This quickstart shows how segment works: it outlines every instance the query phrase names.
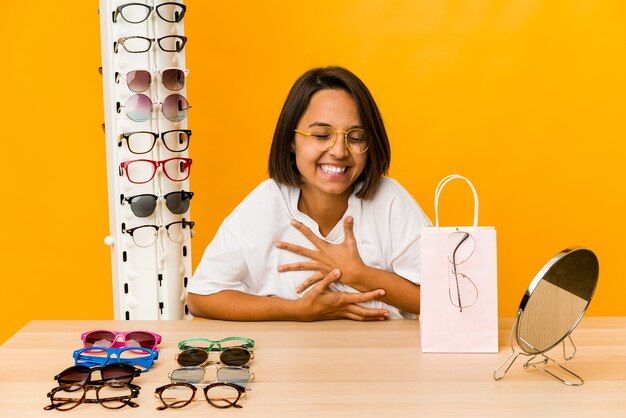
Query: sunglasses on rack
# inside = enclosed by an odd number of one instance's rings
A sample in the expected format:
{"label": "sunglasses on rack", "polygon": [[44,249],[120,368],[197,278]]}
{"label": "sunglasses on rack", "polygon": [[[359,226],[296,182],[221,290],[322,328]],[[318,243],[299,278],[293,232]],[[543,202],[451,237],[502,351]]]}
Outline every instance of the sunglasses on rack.
{"label": "sunglasses on rack", "polygon": [[[124,73],[115,72],[115,82],[120,83],[121,79],[125,79],[128,89],[134,92],[143,92],[149,90],[151,86],[153,77],[153,73],[146,70],[134,70],[124,74]],[[167,68],[156,73],[160,78],[163,85],[168,89],[174,91],[178,91],[184,88],[186,77],[189,73],[189,70],[176,68]]]}
{"label": "sunglasses on rack", "polygon": [[[254,375],[249,368],[245,367],[225,366],[221,367],[211,366],[205,368],[200,366],[186,366],[176,369],[169,373],[169,377],[172,383],[200,383],[217,382],[232,383],[244,387],[250,382],[254,380]],[[207,371],[211,374],[207,379]]]}
{"label": "sunglasses on rack", "polygon": [[81,337],[84,347],[96,347],[112,348],[135,347],[141,347],[155,350],[159,350],[157,346],[163,338],[159,335],[148,331],[138,331],[118,332],[106,330],[94,330],[83,333]]}
{"label": "sunglasses on rack", "polygon": [[183,50],[187,41],[187,37],[176,35],[169,35],[159,38],[151,38],[140,36],[129,36],[120,38],[116,41],[114,43],[113,47],[114,53],[118,53],[119,46],[122,46],[128,53],[141,53],[149,51],[155,42],[163,52],[179,52]]}
{"label": "sunglasses on rack", "polygon": [[[230,366],[242,366],[246,364],[254,358],[254,353],[242,347],[232,347],[221,350],[219,358],[220,363]],[[209,363],[209,352],[202,348],[188,348],[179,353],[176,357],[177,362],[182,366],[203,366]]]}
{"label": "sunglasses on rack", "polygon": [[74,351],[73,356],[76,366],[83,365],[88,367],[99,366],[103,366],[112,363],[123,363],[135,366],[142,372],[147,372],[158,358],[158,351],[141,347],[114,348],[92,347],[86,347]]}
{"label": "sunglasses on rack", "polygon": [[129,234],[137,247],[147,248],[155,244],[158,236],[158,232],[161,228],[165,228],[167,235],[171,241],[181,244],[190,239],[192,230],[195,223],[191,221],[188,221],[183,218],[183,220],[173,222],[164,226],[154,225],[144,225],[128,229],[122,224],[122,233]]}
{"label": "sunglasses on rack", "polygon": [[117,101],[116,108],[117,113],[121,113],[123,108],[128,118],[136,122],[143,122],[150,119],[155,108],[160,106],[163,116],[168,120],[172,122],[180,122],[186,118],[188,111],[191,107],[185,97],[179,94],[173,94],[169,95],[161,102],[155,103],[145,94],[138,93],[130,96],[124,105]]}
{"label": "sunglasses on rack", "polygon": [[[155,396],[162,402],[162,406],[157,407],[157,410],[163,410],[169,408],[181,408],[186,406],[196,399],[197,387],[188,383],[172,383],[167,385],[160,387],[155,390]],[[229,383],[214,383],[204,387],[202,390],[204,393],[206,401],[211,405],[218,408],[227,408],[231,407],[240,408],[243,406],[236,404],[241,397],[245,397],[246,393],[245,389],[237,385]]]}
{"label": "sunglasses on rack", "polygon": [[151,181],[154,177],[159,166],[161,166],[166,177],[173,181],[180,182],[185,180],[189,177],[192,161],[190,158],[176,157],[159,161],[144,159],[140,159],[121,162],[119,169],[119,175],[123,176],[125,172],[127,177],[131,183],[138,184],[143,184]]}
{"label": "sunglasses on rack", "polygon": [[[101,385],[108,382],[113,381],[125,383],[131,383],[133,379],[141,374],[141,371],[133,365],[124,363],[111,363],[103,366],[88,367],[84,365],[72,366],[64,370],[53,378],[60,384],[58,385],[67,385],[69,391],[71,386],[76,386],[76,390],[82,385]],[[91,379],[94,372],[100,372],[101,379]]]}
{"label": "sunglasses on rack", "polygon": [[119,137],[118,146],[121,147],[124,140],[126,141],[129,151],[134,154],[144,154],[152,151],[158,139],[161,138],[163,144],[168,151],[173,152],[182,152],[188,149],[191,134],[191,130],[176,129],[158,133],[147,131],[135,131],[122,133]]}
{"label": "sunglasses on rack", "polygon": [[[126,197],[122,194],[120,197],[121,204],[128,202],[134,215],[138,217],[150,217],[154,212],[157,205],[158,196],[151,194],[143,194]],[[166,203],[167,207],[171,213],[180,215],[185,213],[189,210],[190,202],[194,194],[193,192],[188,192],[183,190],[183,191],[170,192],[162,196]]]}
{"label": "sunglasses on rack", "polygon": [[[61,385],[51,390],[47,395],[51,402],[51,404],[44,407],[44,410],[50,410],[55,409],[61,411],[66,411],[74,408],[83,403],[98,403],[103,407],[109,409],[120,409],[127,405],[134,408],[140,405],[130,400],[139,396],[140,387],[132,384],[112,381],[99,385]],[[95,398],[87,398],[87,393],[93,389],[95,392]]]}
{"label": "sunglasses on rack", "polygon": [[183,20],[186,10],[186,6],[182,4],[174,2],[165,2],[155,7],[139,3],[129,3],[123,4],[117,7],[112,16],[113,23],[117,23],[118,16],[129,23],[141,23],[148,19],[148,18],[153,11],[163,20],[170,23],[177,23]]}

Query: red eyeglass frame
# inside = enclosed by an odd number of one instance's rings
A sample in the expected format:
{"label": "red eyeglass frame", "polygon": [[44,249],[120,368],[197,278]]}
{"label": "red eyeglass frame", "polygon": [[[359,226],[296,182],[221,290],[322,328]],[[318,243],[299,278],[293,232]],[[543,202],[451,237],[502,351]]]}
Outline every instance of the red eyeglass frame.
{"label": "red eyeglass frame", "polygon": [[[159,167],[162,166],[162,170],[166,177],[172,181],[176,181],[180,182],[189,179],[192,161],[193,159],[181,157],[175,157],[158,161],[146,159],[138,159],[121,162],[119,168],[119,175],[123,176],[126,171],[126,176],[129,181],[134,184],[145,184],[153,179]],[[144,181],[133,181],[128,174],[128,166],[136,162],[146,162],[151,163],[154,169],[152,174],[148,180]],[[165,168],[165,164],[174,160],[179,160],[183,162],[180,167],[181,172],[187,171],[185,178],[180,179],[175,179],[169,176]]]}

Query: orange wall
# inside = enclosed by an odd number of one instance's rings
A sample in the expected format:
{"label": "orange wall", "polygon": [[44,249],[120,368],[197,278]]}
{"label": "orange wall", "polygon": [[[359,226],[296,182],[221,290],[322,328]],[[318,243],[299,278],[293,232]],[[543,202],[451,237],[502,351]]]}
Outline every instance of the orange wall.
{"label": "orange wall", "polygon": [[[526,287],[544,262],[567,245],[584,245],[596,250],[601,262],[600,284],[589,315],[625,315],[623,265],[626,243],[621,232],[626,196],[622,168],[626,154],[624,119],[626,59],[626,3],[619,1],[503,1],[309,1],[221,2],[189,0],[185,28],[189,41],[186,52],[189,70],[190,127],[194,132],[189,155],[194,159],[190,188],[195,191],[191,218],[197,223],[193,251],[194,268],[222,219],[266,174],[266,156],[279,109],[294,79],[312,66],[334,64],[349,67],[367,83],[379,103],[392,140],[392,173],[433,217],[433,193],[438,180],[450,173],[462,173],[474,182],[481,200],[480,224],[498,227],[500,316],[512,316]],[[102,242],[108,231],[105,144],[100,125],[103,120],[97,2],[63,0],[52,2],[7,2],[0,34],[6,41],[0,70],[1,90],[0,111],[4,118],[3,148],[5,157],[2,248],[3,284],[0,296],[0,342],[31,319],[107,319],[113,316],[109,249]],[[471,217],[468,190],[453,183],[442,199],[444,222],[467,224]]]}

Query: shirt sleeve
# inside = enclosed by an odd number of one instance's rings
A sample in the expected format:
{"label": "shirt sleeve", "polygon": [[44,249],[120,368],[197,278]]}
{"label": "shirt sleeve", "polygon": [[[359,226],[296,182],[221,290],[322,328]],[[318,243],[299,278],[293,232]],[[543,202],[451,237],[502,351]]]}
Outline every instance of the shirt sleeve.
{"label": "shirt sleeve", "polygon": [[233,234],[229,231],[226,225],[222,224],[218,230],[212,242],[208,245],[198,266],[187,288],[187,292],[203,295],[208,295],[216,293],[223,290],[234,290],[245,292],[248,290],[243,280],[248,276],[248,268],[240,246]]}
{"label": "shirt sleeve", "polygon": [[393,271],[400,276],[417,284],[421,283],[420,270],[420,240],[422,227],[431,225],[430,221],[419,205],[407,191],[402,189],[400,193],[393,199],[390,212],[390,234],[392,245],[392,250],[390,263]]}

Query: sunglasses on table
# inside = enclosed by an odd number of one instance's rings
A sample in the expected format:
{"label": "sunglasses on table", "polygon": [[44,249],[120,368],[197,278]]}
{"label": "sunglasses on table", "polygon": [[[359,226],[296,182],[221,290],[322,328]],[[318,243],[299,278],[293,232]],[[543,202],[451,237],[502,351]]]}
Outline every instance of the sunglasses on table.
{"label": "sunglasses on table", "polygon": [[114,53],[118,54],[120,44],[128,53],[141,53],[149,51],[151,49],[152,45],[156,43],[163,52],[178,52],[182,51],[187,41],[187,36],[169,35],[159,38],[151,38],[140,36],[129,36],[120,38],[114,42],[113,47]]}
{"label": "sunglasses on table", "polygon": [[132,365],[138,368],[142,373],[147,372],[158,358],[158,351],[141,347],[114,348],[92,347],[86,347],[73,351],[73,356],[76,366],[83,365],[88,367],[99,366],[103,366],[112,363],[123,363]]}
{"label": "sunglasses on table", "polygon": [[158,233],[161,228],[165,228],[168,238],[173,242],[181,244],[190,239],[192,235],[192,230],[195,222],[185,220],[183,217],[183,220],[173,222],[164,226],[158,225],[143,225],[126,230],[125,225],[122,225],[122,233],[129,234],[135,244],[139,247],[146,248],[151,246],[156,243]]}
{"label": "sunglasses on table", "polygon": [[[187,366],[178,368],[169,373],[169,377],[172,383],[193,383],[197,384],[204,383],[219,382],[236,384],[245,388],[249,382],[253,381],[255,377],[248,367],[244,367],[224,366],[220,367],[214,366],[203,367],[197,366]],[[206,375],[208,371],[209,376]]]}
{"label": "sunglasses on table", "polygon": [[[152,215],[156,208],[159,196],[151,194],[143,194],[126,197],[121,193],[120,198],[121,204],[129,203],[133,214],[138,217],[148,217]],[[190,206],[190,201],[195,193],[189,192],[183,190],[183,191],[170,192],[162,196],[165,201],[167,207],[171,213],[180,215],[186,213]]]}
{"label": "sunglasses on table", "polygon": [[129,3],[123,4],[117,7],[112,16],[113,23],[117,23],[118,16],[127,22],[135,24],[143,22],[148,19],[152,12],[156,12],[159,18],[170,23],[177,23],[183,20],[186,10],[186,6],[182,4],[174,2],[165,2],[155,7],[139,3]]}
{"label": "sunglasses on table", "polygon": [[[132,383],[133,378],[141,375],[141,371],[133,365],[124,363],[110,363],[103,366],[88,367],[83,365],[69,367],[54,377],[60,386],[67,386],[66,391],[71,391],[71,386],[76,386],[76,391],[83,385],[101,385],[108,382]],[[99,372],[101,379],[92,379],[93,372]]]}
{"label": "sunglasses on table", "polygon": [[115,72],[115,82],[120,83],[121,79],[124,78],[129,89],[134,92],[143,92],[149,90],[151,86],[153,77],[154,74],[158,75],[166,88],[173,91],[178,91],[184,88],[186,76],[189,74],[189,70],[174,67],[170,67],[154,73],[147,70],[135,70],[125,73]]}
{"label": "sunglasses on table", "polygon": [[249,338],[234,336],[230,337],[227,337],[220,340],[213,340],[205,338],[192,338],[184,340],[178,343],[178,348],[182,350],[190,348],[201,348],[207,351],[221,351],[227,348],[234,347],[239,347],[247,349],[255,348],[255,340]]}
{"label": "sunglasses on table", "polygon": [[168,179],[177,182],[182,182],[189,178],[192,161],[190,158],[176,157],[158,161],[146,159],[138,159],[121,162],[119,168],[119,175],[123,176],[125,172],[127,178],[131,183],[138,184],[143,184],[152,180],[157,172],[158,167],[162,167],[163,172]]}
{"label": "sunglasses on table", "polygon": [[158,133],[147,131],[135,131],[122,133],[119,137],[118,146],[121,147],[125,139],[129,150],[132,154],[144,154],[152,151],[159,137],[166,149],[172,152],[182,152],[188,149],[191,134],[191,130],[176,129]]}
{"label": "sunglasses on table", "polygon": [[130,96],[124,105],[117,101],[116,108],[117,113],[121,113],[122,108],[130,120],[137,122],[143,122],[150,119],[155,108],[160,106],[162,113],[166,119],[172,122],[179,122],[183,120],[187,117],[187,112],[191,107],[184,96],[177,94],[168,95],[163,102],[155,103],[146,95],[141,93],[137,93]]}
{"label": "sunglasses on table", "polygon": [[[120,382],[108,382],[101,385],[61,385],[51,390],[47,395],[51,402],[51,404],[44,407],[45,411],[55,409],[61,411],[66,411],[74,408],[83,403],[98,403],[103,407],[109,409],[120,409],[127,405],[133,408],[140,406],[131,400],[139,395],[140,387],[132,384]],[[92,390],[95,391],[95,398],[88,398],[87,393]]]}
{"label": "sunglasses on table", "polygon": [[92,330],[82,334],[81,339],[84,347],[97,347],[112,348],[135,347],[141,347],[156,350],[162,339],[161,335],[146,331],[136,331],[118,332],[107,330]]}
{"label": "sunglasses on table", "polygon": [[[196,399],[197,386],[187,383],[172,383],[167,385],[160,387],[155,390],[155,396],[162,402],[162,406],[157,407],[157,410],[163,410],[169,408],[181,408],[186,406]],[[220,382],[205,386],[202,390],[204,393],[206,401],[211,405],[218,408],[227,408],[231,407],[240,408],[243,406],[237,404],[238,400],[246,395],[246,391],[243,387],[230,383],[224,383]]]}
{"label": "sunglasses on table", "polygon": [[[242,366],[246,364],[254,358],[254,353],[242,347],[232,347],[223,349],[220,353],[219,359],[220,363],[230,366]],[[182,366],[204,366],[210,362],[209,357],[210,352],[202,348],[188,348],[176,355],[175,360]]]}

